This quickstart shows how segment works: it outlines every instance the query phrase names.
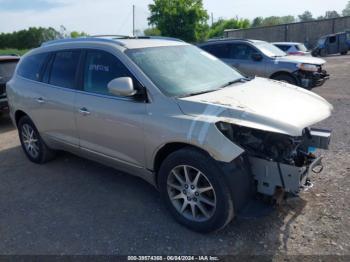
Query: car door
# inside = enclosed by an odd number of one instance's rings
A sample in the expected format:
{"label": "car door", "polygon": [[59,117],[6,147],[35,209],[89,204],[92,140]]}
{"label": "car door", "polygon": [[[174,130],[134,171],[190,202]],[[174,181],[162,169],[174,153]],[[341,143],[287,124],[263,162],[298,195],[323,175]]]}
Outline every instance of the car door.
{"label": "car door", "polygon": [[327,53],[330,54],[335,54],[339,52],[339,48],[338,44],[339,44],[337,35],[332,35],[334,36],[330,36],[327,40],[328,44],[328,48]]}
{"label": "car door", "polygon": [[77,50],[64,50],[52,53],[51,53],[45,69],[43,73],[42,82],[37,84],[37,91],[35,98],[36,109],[33,112],[37,127],[42,135],[51,140],[64,143],[73,146],[78,147],[79,143],[75,120],[75,91],[77,86],[76,77],[81,51]]}
{"label": "car door", "polygon": [[96,157],[108,158],[120,163],[138,167],[144,166],[144,140],[143,123],[145,116],[146,108],[146,104],[144,100],[140,100],[133,97],[118,97],[108,92],[107,84],[113,79],[121,77],[131,77],[135,87],[141,89],[141,85],[119,59],[114,55],[108,52],[101,50],[86,50],[84,62],[82,67],[81,88],[81,92],[77,92],[76,104],[77,118],[77,125],[79,132],[80,142],[80,146],[83,152],[96,155]]}
{"label": "car door", "polygon": [[[230,64],[235,67],[241,72],[245,75],[252,77],[256,75],[261,76],[265,76],[264,56],[262,55],[260,51],[249,45],[244,43],[233,43],[229,45],[229,58],[224,59],[225,62]],[[253,59],[252,54],[261,54],[262,59],[258,61]]]}
{"label": "car door", "polygon": [[347,52],[348,50],[348,45],[346,41],[347,40],[347,36],[346,33],[340,33],[342,34],[338,34],[339,42],[339,51],[340,53]]}

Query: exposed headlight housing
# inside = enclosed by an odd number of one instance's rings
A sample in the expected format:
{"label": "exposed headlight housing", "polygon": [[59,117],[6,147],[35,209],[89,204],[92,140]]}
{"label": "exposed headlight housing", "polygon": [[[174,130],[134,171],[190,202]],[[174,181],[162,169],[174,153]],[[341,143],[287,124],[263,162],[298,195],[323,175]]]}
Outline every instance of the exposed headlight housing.
{"label": "exposed headlight housing", "polygon": [[317,72],[318,70],[318,66],[313,64],[307,64],[301,63],[296,66],[301,70],[311,72]]}

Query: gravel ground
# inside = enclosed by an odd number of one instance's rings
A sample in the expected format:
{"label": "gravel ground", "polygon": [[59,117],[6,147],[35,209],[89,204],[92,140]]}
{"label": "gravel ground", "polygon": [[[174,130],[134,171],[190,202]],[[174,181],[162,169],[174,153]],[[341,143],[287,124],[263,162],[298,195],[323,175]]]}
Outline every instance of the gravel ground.
{"label": "gravel ground", "polygon": [[0,117],[0,254],[137,254],[141,255],[170,254],[204,254],[217,255],[236,254],[277,256],[282,255],[350,255],[350,178],[350,56],[327,57],[331,78],[325,86],[313,89],[333,104],[335,108],[334,115],[318,126],[334,129],[331,150],[323,152],[325,156],[325,170],[321,175],[313,176],[314,182],[313,188],[301,194],[300,198],[289,199],[285,204],[264,218],[254,219],[237,219],[221,232],[204,235],[192,232],[177,224],[170,216],[161,203],[158,193],[147,183],[135,177],[129,176],[87,160],[68,154],[63,154],[56,160],[42,166],[30,163],[22,153],[16,131],[6,116]]}

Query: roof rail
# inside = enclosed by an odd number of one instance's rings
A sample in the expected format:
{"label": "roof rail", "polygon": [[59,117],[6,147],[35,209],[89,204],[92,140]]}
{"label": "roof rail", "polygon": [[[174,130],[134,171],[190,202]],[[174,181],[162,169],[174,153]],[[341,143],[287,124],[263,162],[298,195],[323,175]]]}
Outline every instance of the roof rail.
{"label": "roof rail", "polygon": [[209,42],[222,41],[231,40],[235,40],[244,41],[253,42],[252,39],[238,38],[230,37],[226,38],[224,37],[222,38],[213,38],[206,41]]}
{"label": "roof rail", "polygon": [[70,38],[53,40],[42,43],[41,46],[46,46],[51,45],[64,43],[79,42],[84,42],[95,41],[104,42],[113,43],[117,44],[121,46],[125,46],[125,44],[121,42],[116,39],[112,38],[108,39],[109,38],[90,37],[81,37],[79,38]]}
{"label": "roof rail", "polygon": [[101,35],[92,35],[88,37],[99,38],[106,38],[119,39],[117,38],[122,39],[131,39],[136,37],[125,35],[119,35],[107,34],[103,34]]}
{"label": "roof rail", "polygon": [[136,36],[118,35],[110,35],[106,34],[108,35],[94,35],[90,37],[93,37],[100,38],[106,37],[114,39],[150,39],[167,40],[177,41],[184,42],[180,39],[171,37],[159,36]]}
{"label": "roof rail", "polygon": [[166,40],[176,41],[180,42],[184,42],[183,40],[176,38],[172,37],[158,36],[140,36],[135,38],[140,39],[151,39]]}

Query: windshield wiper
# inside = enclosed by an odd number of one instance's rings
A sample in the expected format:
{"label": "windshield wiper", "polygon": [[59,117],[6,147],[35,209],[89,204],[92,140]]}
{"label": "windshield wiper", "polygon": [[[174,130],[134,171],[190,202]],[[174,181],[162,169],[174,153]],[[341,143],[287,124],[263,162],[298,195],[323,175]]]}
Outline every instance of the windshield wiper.
{"label": "windshield wiper", "polygon": [[243,78],[239,78],[228,82],[221,86],[220,87],[219,89],[221,89],[229,86],[233,84],[243,82],[252,80],[254,78],[241,77]]}
{"label": "windshield wiper", "polygon": [[211,89],[213,90],[208,90],[196,92],[190,93],[183,95],[179,96],[180,98],[182,97],[186,97],[198,95],[207,93],[219,90],[217,89]]}
{"label": "windshield wiper", "polygon": [[186,97],[198,95],[207,93],[217,91],[233,84],[241,82],[249,81],[253,79],[255,77],[250,78],[246,77],[242,77],[228,82],[216,89],[214,89],[202,91],[190,93],[183,95],[179,96],[180,98],[182,97]]}

